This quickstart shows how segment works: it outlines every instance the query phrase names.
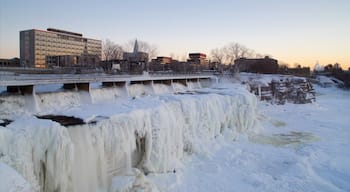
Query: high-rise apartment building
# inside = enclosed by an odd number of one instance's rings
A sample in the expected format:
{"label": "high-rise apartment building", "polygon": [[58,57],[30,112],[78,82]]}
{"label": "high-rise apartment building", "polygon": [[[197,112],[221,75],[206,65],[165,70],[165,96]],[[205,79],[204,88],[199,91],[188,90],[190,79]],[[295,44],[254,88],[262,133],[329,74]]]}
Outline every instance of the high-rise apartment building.
{"label": "high-rise apartment building", "polygon": [[20,31],[20,54],[21,66],[41,68],[71,66],[94,66],[98,64],[101,58],[102,45],[101,40],[97,40],[83,37],[83,34],[50,28],[48,28],[47,31],[34,29],[22,31]]}

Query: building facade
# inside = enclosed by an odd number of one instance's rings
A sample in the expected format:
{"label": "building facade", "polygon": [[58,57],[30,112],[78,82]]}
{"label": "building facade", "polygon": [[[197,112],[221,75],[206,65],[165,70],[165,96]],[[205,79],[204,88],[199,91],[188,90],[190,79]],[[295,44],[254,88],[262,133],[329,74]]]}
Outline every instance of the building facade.
{"label": "building facade", "polygon": [[19,58],[5,59],[1,59],[0,57],[0,67],[20,67],[20,60]]}
{"label": "building facade", "polygon": [[135,40],[134,49],[133,47],[133,52],[124,52],[123,55],[123,59],[130,62],[134,62],[136,63],[138,62],[143,63],[147,63],[149,59],[149,57],[148,53],[144,52],[142,52],[139,50],[139,46],[137,40]]}
{"label": "building facade", "polygon": [[96,66],[100,62],[102,50],[102,44],[101,40],[86,38],[81,34],[52,28],[48,28],[47,31],[34,29],[22,31],[20,31],[20,58],[21,66],[26,67],[34,67],[39,68],[56,67],[79,66]]}
{"label": "building facade", "polygon": [[264,58],[252,58],[254,59],[248,58],[241,58],[237,59],[234,61],[234,65],[237,70],[238,68],[240,72],[260,73],[265,74],[276,74],[278,71],[278,62],[276,59],[268,58],[270,57],[266,57]]}
{"label": "building facade", "polygon": [[202,53],[189,53],[189,57],[188,62],[189,62],[200,65],[207,65],[208,63],[208,61],[206,59],[206,54]]}
{"label": "building facade", "polygon": [[136,74],[140,74],[144,71],[148,71],[149,70],[148,67],[149,54],[145,52],[143,52],[139,50],[139,46],[137,41],[136,39],[134,46],[133,52],[124,52],[123,55],[123,60],[126,61],[129,66],[128,69],[129,69],[129,73]]}
{"label": "building facade", "polygon": [[209,63],[206,57],[206,54],[202,53],[189,53],[189,59],[187,61],[188,66],[188,70],[193,71],[198,71],[205,70],[209,68]]}
{"label": "building facade", "polygon": [[159,56],[155,59],[152,59],[150,63],[149,64],[149,70],[152,71],[169,71],[170,69],[170,64],[177,61],[174,60],[170,57]]}
{"label": "building facade", "polygon": [[166,57],[163,56],[159,57],[155,58],[157,59],[152,59],[151,63],[152,61],[152,63],[161,64],[169,64],[173,62],[171,61],[173,61],[171,57]]}

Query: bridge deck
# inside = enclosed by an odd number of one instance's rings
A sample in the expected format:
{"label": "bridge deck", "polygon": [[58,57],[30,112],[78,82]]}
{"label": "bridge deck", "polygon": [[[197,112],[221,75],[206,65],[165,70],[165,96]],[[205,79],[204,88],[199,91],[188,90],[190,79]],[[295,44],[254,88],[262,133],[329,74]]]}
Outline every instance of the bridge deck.
{"label": "bridge deck", "polygon": [[0,86],[18,86],[35,85],[58,84],[86,83],[112,82],[121,82],[144,81],[167,80],[178,80],[185,79],[183,80],[200,79],[209,79],[214,77],[211,75],[199,75],[195,74],[191,75],[112,75],[90,74],[71,74],[57,75],[59,74],[49,75],[48,74],[42,75],[35,74],[27,75],[16,75],[10,74],[12,75],[0,74]]}

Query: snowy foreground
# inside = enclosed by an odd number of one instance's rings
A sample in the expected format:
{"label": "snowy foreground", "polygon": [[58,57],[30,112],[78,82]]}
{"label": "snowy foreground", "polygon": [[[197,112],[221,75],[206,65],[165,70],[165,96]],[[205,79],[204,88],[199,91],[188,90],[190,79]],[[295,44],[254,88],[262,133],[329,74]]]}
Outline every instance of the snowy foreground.
{"label": "snowy foreground", "polygon": [[[179,84],[171,86],[157,85],[150,87],[137,84],[125,91],[119,88],[92,89],[90,95],[75,92],[41,93],[31,97],[8,97],[0,101],[0,119],[15,120],[5,127],[0,126],[0,191],[156,191],[350,191],[350,118],[350,93],[334,88],[324,88],[316,87],[317,99],[316,103],[301,105],[290,104],[282,105],[273,105],[263,102],[258,102],[255,96],[249,93],[243,85],[227,83],[208,88],[201,88],[196,83],[186,88]],[[87,124],[65,127],[51,120],[38,119],[34,116],[47,114],[72,116],[82,118]]]}
{"label": "snowy foreground", "polygon": [[152,175],[152,180],[159,185],[161,190],[168,191],[265,191],[291,191],[316,191],[350,191],[350,117],[350,93],[334,88],[325,88],[315,87],[317,92],[317,99],[316,103],[300,105],[295,104],[277,105],[272,105],[265,103],[259,103],[260,116],[263,128],[258,135],[241,135],[239,139],[233,142],[218,138],[209,145],[207,151],[187,158],[183,169],[175,174],[161,175]]}

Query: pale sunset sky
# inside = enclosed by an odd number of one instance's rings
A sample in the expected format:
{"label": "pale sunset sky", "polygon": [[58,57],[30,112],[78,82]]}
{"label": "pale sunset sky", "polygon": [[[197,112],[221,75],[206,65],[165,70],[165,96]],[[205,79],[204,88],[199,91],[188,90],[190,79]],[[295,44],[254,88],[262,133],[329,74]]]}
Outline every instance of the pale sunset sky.
{"label": "pale sunset sky", "polygon": [[197,0],[87,0],[0,0],[0,58],[6,58],[19,57],[19,31],[30,29],[45,29],[51,27],[81,33],[87,38],[108,39],[121,45],[133,39],[138,39],[158,46],[158,55],[165,56],[173,55],[182,57],[190,52],[202,52],[209,55],[212,49],[222,47],[233,41],[244,45],[262,54],[267,54],[293,67],[295,63],[313,67],[317,61],[322,65],[338,62],[346,70],[350,65],[350,0],[220,0],[216,1],[210,0],[203,1]]}

